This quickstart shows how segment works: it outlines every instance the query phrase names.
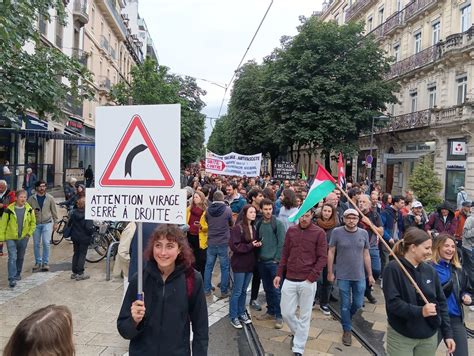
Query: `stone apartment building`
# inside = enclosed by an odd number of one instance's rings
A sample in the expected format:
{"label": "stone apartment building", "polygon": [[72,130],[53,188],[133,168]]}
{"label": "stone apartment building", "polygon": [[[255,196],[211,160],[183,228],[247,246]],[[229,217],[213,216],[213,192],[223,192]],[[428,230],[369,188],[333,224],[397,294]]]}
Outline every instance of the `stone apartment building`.
{"label": "stone apartment building", "polygon": [[[388,106],[386,114],[390,119],[388,125],[382,129],[374,129],[372,175],[372,180],[379,180],[387,192],[402,193],[408,189],[408,179],[420,157],[427,155],[434,160],[434,169],[444,184],[443,197],[451,201],[455,201],[458,186],[465,186],[470,197],[474,198],[474,142],[472,138],[474,130],[474,82],[474,31],[471,14],[471,1],[453,0],[359,0],[326,0],[319,16],[326,21],[336,21],[342,25],[350,21],[365,21],[366,34],[372,34],[388,56],[395,57],[395,62],[385,80],[395,80],[402,86],[398,96],[399,104]],[[357,178],[365,177],[368,172],[365,161],[370,149],[370,134],[359,137],[359,155],[352,160],[352,175]]]}

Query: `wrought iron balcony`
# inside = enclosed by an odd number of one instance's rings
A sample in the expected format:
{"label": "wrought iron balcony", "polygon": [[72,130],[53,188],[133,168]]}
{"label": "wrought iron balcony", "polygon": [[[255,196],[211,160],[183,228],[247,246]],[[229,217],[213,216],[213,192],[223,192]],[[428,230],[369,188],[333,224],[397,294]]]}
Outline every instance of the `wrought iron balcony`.
{"label": "wrought iron balcony", "polygon": [[362,13],[363,10],[367,8],[370,4],[374,2],[374,0],[359,0],[351,6],[347,11],[346,15],[346,19],[345,21],[346,23]]}
{"label": "wrought iron balcony", "polygon": [[414,129],[419,128],[427,127],[430,125],[431,117],[431,111],[430,109],[424,110],[406,114],[392,117],[387,125],[383,127],[379,127],[375,128],[374,133],[382,133]]}
{"label": "wrought iron balcony", "polygon": [[99,87],[101,90],[110,91],[111,87],[111,82],[109,78],[104,76],[101,76],[99,79]]}
{"label": "wrought iron balcony", "polygon": [[403,11],[399,11],[387,18],[383,25],[383,31],[384,35],[387,35],[397,28],[402,26],[403,24]]}
{"label": "wrought iron balcony", "polygon": [[434,45],[426,49],[392,65],[390,71],[387,75],[385,79],[388,80],[393,78],[399,76],[403,75],[415,69],[423,67],[433,62],[439,58],[441,53],[439,45]]}
{"label": "wrought iron balcony", "polygon": [[74,1],[73,12],[73,18],[76,23],[82,26],[83,26],[88,23],[89,19],[89,17],[87,11],[87,0],[76,0]]}
{"label": "wrought iron balcony", "polygon": [[404,9],[405,13],[405,21],[408,21],[424,11],[428,10],[431,6],[436,6],[437,1],[435,0],[414,0],[408,4]]}
{"label": "wrought iron balcony", "polygon": [[89,54],[83,50],[81,49],[73,48],[72,53],[72,57],[74,58],[85,67],[87,67],[87,63]]}

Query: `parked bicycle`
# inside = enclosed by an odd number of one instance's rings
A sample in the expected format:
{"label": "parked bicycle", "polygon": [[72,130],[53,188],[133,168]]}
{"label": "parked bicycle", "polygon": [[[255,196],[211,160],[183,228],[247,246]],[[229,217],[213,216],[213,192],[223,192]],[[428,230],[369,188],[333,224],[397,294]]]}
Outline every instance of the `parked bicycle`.
{"label": "parked bicycle", "polygon": [[[102,260],[106,257],[109,246],[114,242],[119,241],[120,235],[123,229],[121,223],[118,223],[106,221],[94,221],[95,228],[95,232],[93,233],[93,237],[88,249],[86,257],[86,261],[92,263],[96,263]],[[116,255],[118,246],[115,246],[114,250],[113,250],[111,255],[114,256]]]}
{"label": "parked bicycle", "polygon": [[[53,228],[51,236],[51,244],[55,245],[59,245],[65,236],[63,235],[65,227],[66,227],[72,212],[72,207],[66,207],[67,211],[67,212],[58,223],[56,229]],[[58,204],[61,207],[65,207],[64,205]]]}

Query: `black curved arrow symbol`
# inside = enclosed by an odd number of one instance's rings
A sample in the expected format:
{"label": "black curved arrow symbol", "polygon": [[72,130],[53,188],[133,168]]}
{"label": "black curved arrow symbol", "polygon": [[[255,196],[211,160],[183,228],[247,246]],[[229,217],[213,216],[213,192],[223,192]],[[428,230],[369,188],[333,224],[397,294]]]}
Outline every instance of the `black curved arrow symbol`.
{"label": "black curved arrow symbol", "polygon": [[136,155],[145,150],[149,147],[145,146],[147,145],[141,144],[131,150],[130,152],[127,156],[125,164],[125,177],[128,175],[132,176],[131,168],[132,166],[132,162]]}

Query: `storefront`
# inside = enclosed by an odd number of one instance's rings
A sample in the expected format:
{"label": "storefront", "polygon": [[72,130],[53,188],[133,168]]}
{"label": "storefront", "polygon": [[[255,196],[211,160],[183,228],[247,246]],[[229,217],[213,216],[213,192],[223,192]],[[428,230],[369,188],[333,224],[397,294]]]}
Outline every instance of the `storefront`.
{"label": "storefront", "polygon": [[460,138],[458,139],[448,139],[448,148],[446,164],[445,199],[456,204],[458,189],[461,186],[465,186],[466,172],[466,168],[467,164],[466,159],[466,138]]}

